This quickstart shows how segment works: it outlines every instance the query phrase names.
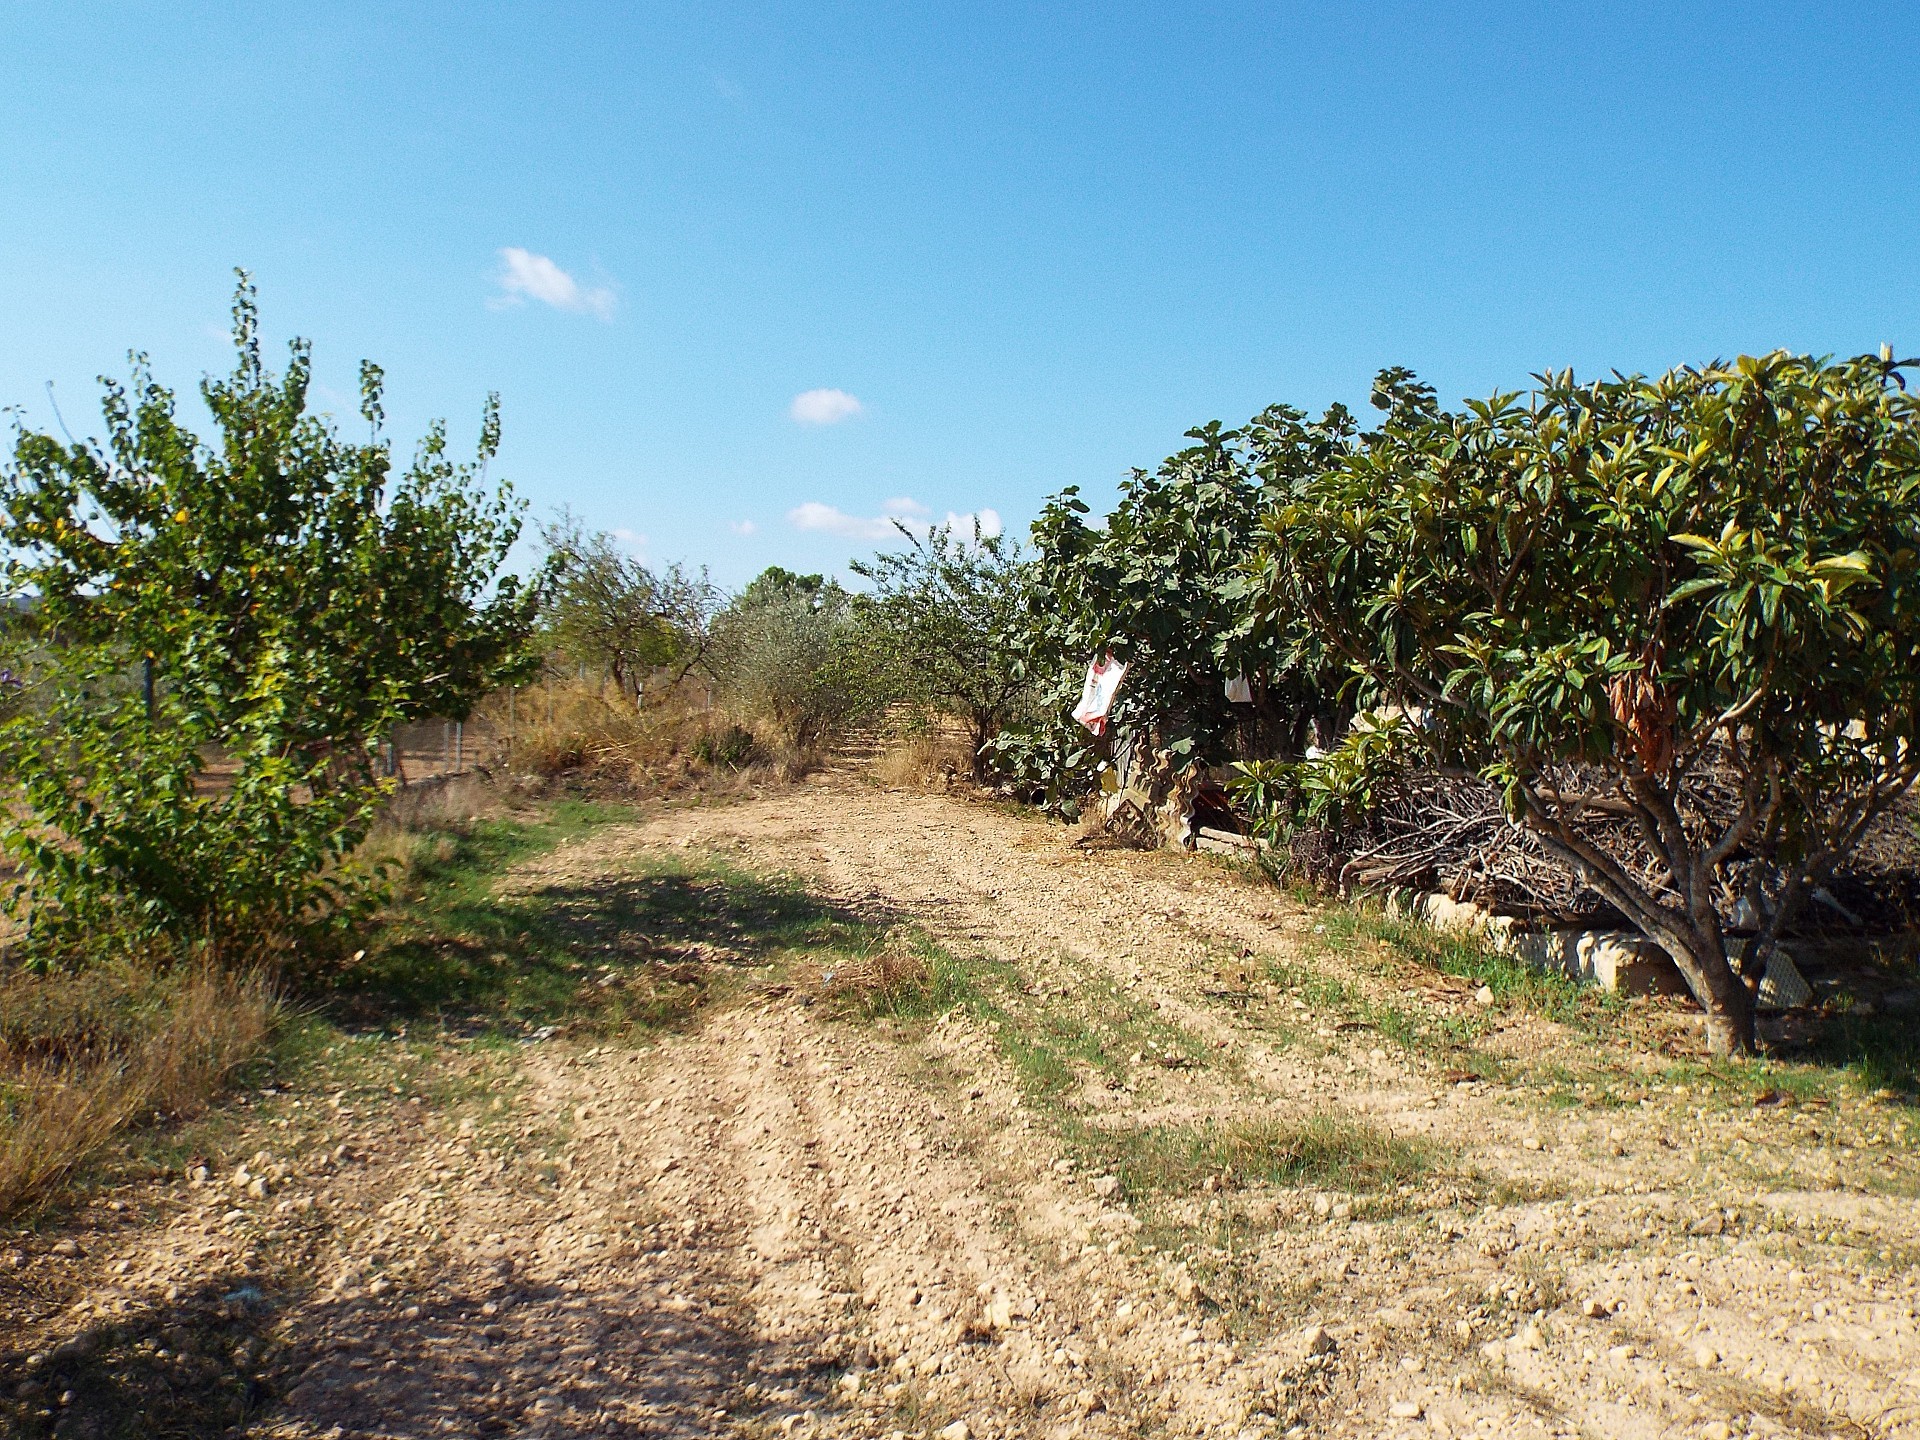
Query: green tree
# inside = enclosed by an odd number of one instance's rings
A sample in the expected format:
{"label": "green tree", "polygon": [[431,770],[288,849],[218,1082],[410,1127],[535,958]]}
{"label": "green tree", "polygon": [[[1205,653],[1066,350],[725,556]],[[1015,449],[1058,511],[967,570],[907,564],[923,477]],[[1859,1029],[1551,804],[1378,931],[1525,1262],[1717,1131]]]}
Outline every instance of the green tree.
{"label": "green tree", "polygon": [[678,666],[682,675],[704,656],[716,593],[704,574],[693,575],[674,565],[657,573],[623,550],[611,534],[586,531],[577,518],[565,512],[540,532],[549,558],[549,574],[542,610],[548,644],[561,656],[600,671],[637,702],[647,672],[665,666]]}
{"label": "green tree", "polygon": [[794,759],[802,758],[854,722],[876,712],[885,702],[885,688],[874,662],[874,645],[853,596],[839,585],[818,575],[801,576],[774,566],[755,579],[714,620],[706,662],[722,695],[730,702],[769,721]]}
{"label": "green tree", "polygon": [[951,526],[936,527],[924,536],[899,526],[910,548],[854,562],[850,568],[873,583],[871,629],[893,692],[957,717],[968,727],[975,778],[985,778],[992,766],[987,748],[1031,693],[1018,642],[1029,571],[1017,542],[982,534],[976,520],[971,537],[955,535]]}
{"label": "green tree", "polygon": [[[1767,956],[1804,901],[1916,778],[1920,752],[1920,412],[1890,356],[1837,362],[1779,353],[1663,375],[1578,384],[1569,373],[1541,377],[1531,395],[1501,395],[1450,414],[1407,371],[1384,371],[1375,393],[1387,419],[1361,449],[1305,486],[1272,516],[1260,588],[1265,612],[1302,620],[1382,697],[1424,707],[1433,761],[1480,774],[1502,788],[1512,817],[1672,956],[1705,1011],[1715,1050],[1741,1053],[1753,1047],[1753,1000]],[[1727,934],[1736,913],[1761,920],[1741,966],[1730,961]]]}
{"label": "green tree", "polygon": [[[1236,431],[1214,422],[1187,432],[1192,445],[1165,460],[1154,472],[1136,469],[1122,485],[1118,503],[1099,528],[1087,523],[1088,508],[1072,486],[1050,500],[1032,528],[1036,552],[1023,640],[1025,663],[1055,728],[1066,725],[1090,658],[1107,651],[1130,667],[1113,712],[1113,728],[1146,731],[1156,745],[1189,762],[1222,761],[1239,746],[1299,753],[1315,720],[1332,725],[1334,705],[1322,683],[1325,660],[1313,647],[1279,647],[1255,633],[1256,614],[1245,571],[1261,542],[1263,517],[1309,477],[1344,454],[1354,431],[1350,414],[1337,404],[1315,422],[1293,407],[1276,404]],[[1238,674],[1249,679],[1251,705],[1228,701],[1225,682]],[[1086,746],[1053,746],[1070,764],[1085,758]]]}
{"label": "green tree", "polygon": [[[344,441],[325,417],[308,411],[311,347],[295,340],[284,375],[264,365],[254,289],[243,273],[234,304],[235,371],[199,388],[219,439],[205,444],[179,421],[175,400],[136,355],[130,384],[103,381],[106,442],[68,441],[20,428],[0,484],[11,591],[33,597],[42,629],[58,638],[40,704],[0,726],[0,745],[20,801],[0,818],[0,839],[24,864],[14,902],[42,936],[116,932],[229,950],[266,944],[340,901],[344,859],[363,833],[380,792],[373,762],[378,739],[400,720],[431,714],[463,716],[478,697],[526,668],[533,596],[500,569],[520,523],[507,487],[488,490],[483,472],[498,443],[497,405],[490,397],[474,464],[450,460],[443,426],[434,425],[397,481],[382,424],[380,368],[361,366],[365,442]],[[130,677],[145,665],[160,679],[150,706]]]}

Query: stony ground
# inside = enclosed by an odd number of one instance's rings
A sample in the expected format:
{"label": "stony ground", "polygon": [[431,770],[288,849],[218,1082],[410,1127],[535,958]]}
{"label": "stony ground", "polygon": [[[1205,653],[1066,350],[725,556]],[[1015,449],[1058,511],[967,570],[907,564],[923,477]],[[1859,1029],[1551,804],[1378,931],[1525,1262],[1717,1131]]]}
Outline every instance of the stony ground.
{"label": "stony ground", "polygon": [[1691,1061],[1698,1031],[1675,1004],[1570,1008],[1558,1022],[1408,960],[1374,932],[1211,861],[1077,848],[1077,832],[978,802],[883,788],[845,773],[750,801],[601,830],[520,869],[511,886],[581,888],[652,856],[790,874],[820,903],[892,931],[899,954],[935,955],[964,988],[922,1014],[854,1014],[822,973],[768,974],[728,990],[691,1026],[645,1045],[416,1037],[330,1056],[323,1083],[249,1097],[239,1141],[167,1183],[127,1189],[0,1255],[0,1402],[17,1434],[1052,1436],[1189,1435],[1920,1435],[1916,1172],[1904,1102],[1774,1071],[1727,1075]]}

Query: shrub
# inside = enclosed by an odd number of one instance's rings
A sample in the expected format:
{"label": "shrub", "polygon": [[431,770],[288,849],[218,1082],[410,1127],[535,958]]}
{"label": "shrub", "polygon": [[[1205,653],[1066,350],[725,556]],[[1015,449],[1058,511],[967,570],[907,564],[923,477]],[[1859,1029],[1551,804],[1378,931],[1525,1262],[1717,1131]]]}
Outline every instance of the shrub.
{"label": "shrub", "polygon": [[[1664,375],[1578,384],[1569,373],[1543,377],[1531,396],[1502,395],[1449,414],[1405,371],[1384,372],[1375,393],[1387,421],[1360,449],[1306,484],[1270,520],[1259,603],[1278,629],[1297,626],[1342,657],[1380,695],[1429,708],[1428,763],[1466,768],[1500,786],[1511,818],[1671,954],[1704,1008],[1717,1051],[1753,1047],[1752,999],[1768,952],[1802,905],[1920,773],[1920,409],[1889,355],[1836,362],[1778,353]],[[1729,962],[1726,933],[1739,913],[1759,930],[1742,973]]]}
{"label": "shrub", "polygon": [[[106,938],[151,950],[202,950],[229,958],[263,955],[357,890],[343,863],[369,822],[381,789],[373,764],[378,738],[398,721],[426,714],[464,715],[476,699],[525,668],[532,597],[499,571],[519,527],[508,489],[487,490],[484,469],[498,442],[497,407],[489,400],[475,465],[451,463],[442,426],[431,428],[407,471],[391,485],[379,367],[362,364],[362,413],[373,432],[365,444],[343,441],[326,418],[308,412],[311,348],[296,340],[284,376],[265,368],[253,289],[243,274],[234,307],[235,371],[200,388],[220,436],[208,445],[180,424],[173,399],[136,355],[131,385],[105,384],[105,445],[20,430],[0,487],[10,586],[36,600],[35,623],[51,640],[42,695],[0,726],[0,747],[19,802],[0,809],[0,839],[23,866],[12,901],[42,951],[73,953]],[[216,761],[232,771],[229,784],[209,783]]]}

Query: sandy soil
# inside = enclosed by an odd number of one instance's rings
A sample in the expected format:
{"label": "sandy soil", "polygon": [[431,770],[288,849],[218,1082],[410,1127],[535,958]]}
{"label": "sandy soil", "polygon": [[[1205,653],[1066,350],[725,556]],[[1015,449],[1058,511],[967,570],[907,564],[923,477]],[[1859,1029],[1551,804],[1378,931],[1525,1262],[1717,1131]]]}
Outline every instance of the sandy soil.
{"label": "sandy soil", "polygon": [[[822,898],[929,933],[964,964],[1001,978],[1027,1018],[1083,1015],[1085,996],[1148,1018],[1167,1047],[1128,1055],[1123,1083],[1095,1075],[1057,1107],[1035,1098],[998,1023],[964,1011],[913,1024],[835,1020],[800,987],[752,986],[683,1034],[639,1050],[548,1041],[503,1049],[446,1043],[348,1093],[263,1098],[246,1176],[222,1166],[102,1217],[68,1256],[45,1234],[0,1259],[0,1303],[16,1313],[0,1371],[21,1433],[82,1434],[74,1385],[137,1384],[87,1367],[103,1336],[146,1335],[178,1385],[241,1387],[245,1434],[292,1437],[487,1435],[1556,1435],[1920,1435],[1914,1170],[1905,1114],[1884,1099],[1755,1108],[1672,1078],[1656,1040],[1694,1033],[1675,1009],[1635,1014],[1618,1044],[1517,1012],[1488,1017],[1467,988],[1355,945],[1329,951],[1318,911],[1206,860],[1075,849],[1074,832],[996,807],[834,776],[760,799],[599,832],[526,868],[516,885],[588,878],[649,853],[718,854],[739,866],[790,871]],[[1235,1176],[1135,1195],[1083,1161],[1069,1136],[1335,1112],[1426,1143],[1432,1172],[1386,1192],[1268,1185]],[[1363,1017],[1372,1001],[1480,1023],[1479,1046],[1530,1079],[1494,1084],[1466,1075],[1451,1050],[1393,1043]],[[1336,1013],[1283,982],[1302,967],[1340,979],[1355,999]],[[1582,1104],[1581,1075],[1634,1089],[1636,1103]]]}

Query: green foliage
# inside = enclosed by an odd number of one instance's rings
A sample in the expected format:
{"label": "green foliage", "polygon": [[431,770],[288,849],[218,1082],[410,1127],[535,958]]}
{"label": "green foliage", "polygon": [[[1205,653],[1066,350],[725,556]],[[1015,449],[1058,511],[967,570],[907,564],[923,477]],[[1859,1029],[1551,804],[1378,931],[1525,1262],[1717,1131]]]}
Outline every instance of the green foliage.
{"label": "green foliage", "polygon": [[[1316,423],[1290,407],[1276,404],[1238,431],[1215,422],[1187,433],[1195,444],[1164,461],[1154,473],[1136,469],[1122,486],[1119,502],[1100,529],[1087,524],[1088,508],[1071,486],[1049,501],[1032,529],[1037,552],[1028,608],[1024,666],[1040,690],[1042,707],[1058,726],[1078,696],[1089,659],[1107,651],[1130,666],[1109,722],[1115,731],[1141,730],[1180,761],[1217,761],[1227,758],[1250,730],[1256,746],[1299,753],[1314,719],[1335,723],[1319,682],[1320,658],[1303,647],[1278,651],[1257,634],[1244,571],[1260,540],[1263,515],[1351,445],[1352,418],[1335,405]],[[1251,684],[1253,704],[1235,706],[1225,696],[1226,679],[1243,673]]]}
{"label": "green foliage", "polygon": [[950,525],[937,528],[923,538],[900,526],[911,548],[853,563],[852,570],[873,582],[871,630],[893,692],[955,716],[968,725],[976,777],[985,777],[994,755],[986,748],[1024,704],[1030,689],[1017,641],[1029,571],[1016,541],[982,534],[976,520],[972,537],[954,536]]}
{"label": "green foliage", "polygon": [[[1659,376],[1577,384],[1570,374],[1543,376],[1531,396],[1503,395],[1448,413],[1404,371],[1385,371],[1375,391],[1384,426],[1274,511],[1258,576],[1259,606],[1277,634],[1291,627],[1339,655],[1377,692],[1432,707],[1431,763],[1468,767],[1503,787],[1512,815],[1676,958],[1710,1015],[1715,1043],[1739,1049],[1752,1045],[1750,995],[1727,963],[1723,926],[1741,897],[1767,918],[1755,956],[1763,955],[1801,903],[1916,777],[1920,745],[1920,415],[1890,357],[1831,362],[1779,353]],[[1662,881],[1628,867],[1594,830],[1626,819],[1657,858]],[[1708,774],[1723,799],[1703,799]]]}
{"label": "green foliage", "polygon": [[551,653],[609,676],[622,691],[637,699],[647,671],[677,665],[682,673],[703,655],[716,593],[704,574],[690,575],[677,565],[657,573],[621,549],[614,537],[603,532],[587,532],[577,518],[566,512],[540,532],[548,553],[549,575],[541,612],[546,642]]}
{"label": "green foliage", "polygon": [[[0,823],[0,839],[23,866],[10,904],[51,950],[140,941],[209,949],[223,956],[275,948],[362,888],[340,863],[361,837],[380,792],[372,761],[379,737],[399,720],[434,713],[463,715],[477,697],[525,669],[532,597],[498,570],[519,529],[508,490],[487,491],[483,467],[498,445],[497,406],[489,400],[475,465],[448,460],[444,427],[434,425],[397,481],[381,426],[381,371],[362,365],[362,412],[372,430],[366,443],[343,441],[325,417],[309,413],[310,347],[295,340],[284,376],[265,368],[253,289],[243,275],[234,306],[235,371],[200,387],[220,438],[205,444],[178,420],[174,398],[135,356],[132,383],[104,382],[105,445],[20,430],[0,487],[10,590],[35,597],[37,627],[52,640],[37,701],[0,725],[0,755],[17,790]],[[159,680],[150,708],[129,678],[145,664]]]}
{"label": "green foliage", "polygon": [[701,734],[693,743],[692,752],[699,761],[711,767],[736,770],[744,767],[754,759],[757,751],[757,742],[752,730],[737,724],[728,724]]}
{"label": "green foliage", "polygon": [[756,578],[714,621],[705,661],[726,700],[766,719],[796,757],[814,749],[851,724],[880,710],[887,698],[883,667],[878,663],[870,631],[852,597],[842,586],[818,576],[797,576],[776,567]]}

